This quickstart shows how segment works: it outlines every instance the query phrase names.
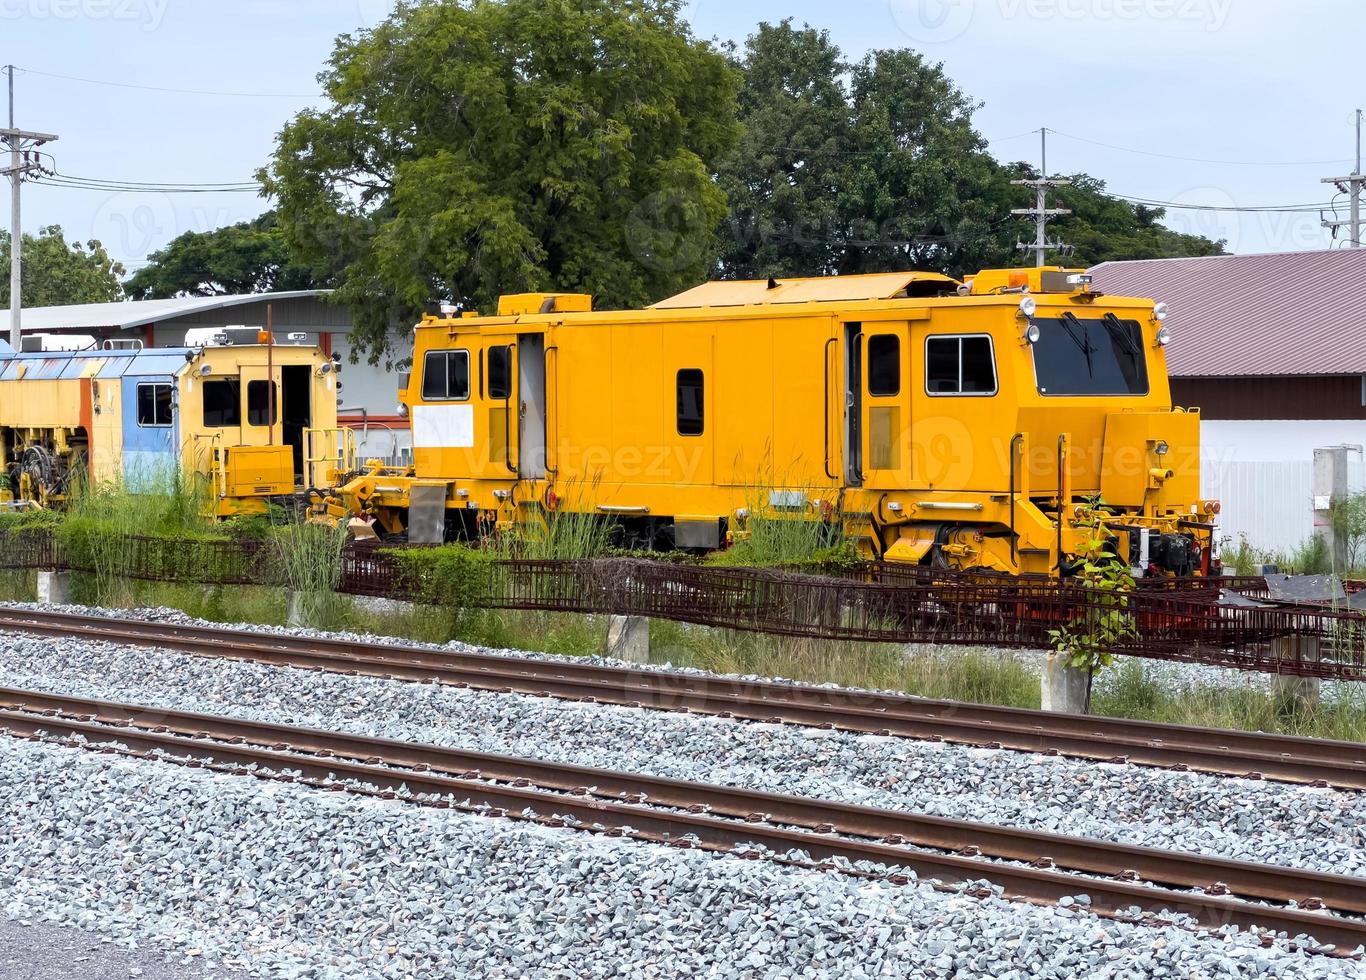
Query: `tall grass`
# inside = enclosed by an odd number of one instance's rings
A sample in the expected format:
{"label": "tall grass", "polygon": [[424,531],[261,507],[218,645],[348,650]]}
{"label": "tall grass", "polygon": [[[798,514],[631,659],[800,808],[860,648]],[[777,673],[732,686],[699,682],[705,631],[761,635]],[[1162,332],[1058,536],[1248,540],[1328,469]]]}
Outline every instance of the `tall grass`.
{"label": "tall grass", "polygon": [[1218,685],[1186,684],[1161,678],[1162,666],[1136,659],[1125,659],[1117,668],[1098,677],[1093,700],[1094,711],[1104,715],[1235,730],[1256,731],[1366,742],[1366,692],[1360,684],[1334,686],[1316,704],[1267,689],[1266,679],[1259,675],[1234,676],[1228,683]]}
{"label": "tall grass", "polygon": [[125,552],[124,537],[139,536],[201,540],[222,537],[212,515],[212,496],[207,483],[193,475],[183,476],[179,470],[167,470],[139,478],[132,487],[119,480],[99,484],[79,483],[69,500],[67,512],[59,527],[57,535],[68,555],[90,566],[95,580],[95,601],[109,603],[124,589]]}
{"label": "tall grass", "polygon": [[857,557],[856,546],[845,534],[844,514],[832,507],[826,513],[819,510],[822,490],[788,478],[766,465],[746,489],[745,516],[737,524],[734,544],[727,550],[713,555],[711,560],[714,564],[759,567],[788,566],[836,562]]}
{"label": "tall grass", "polygon": [[276,529],[270,535],[271,552],[277,563],[277,579],[287,587],[291,594],[290,618],[295,624],[323,628],[336,623],[342,601],[337,593],[342,571],[342,553],[348,537],[348,530],[344,524],[332,525],[294,520]]}

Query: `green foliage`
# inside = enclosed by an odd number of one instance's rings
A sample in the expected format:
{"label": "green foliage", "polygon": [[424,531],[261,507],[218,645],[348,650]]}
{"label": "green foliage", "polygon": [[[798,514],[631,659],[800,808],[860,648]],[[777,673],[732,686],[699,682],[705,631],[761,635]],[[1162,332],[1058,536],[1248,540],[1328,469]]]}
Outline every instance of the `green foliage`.
{"label": "green foliage", "polygon": [[374,29],[341,37],[321,78],[330,105],[302,112],[283,129],[273,162],[259,174],[266,191],[277,199],[280,225],[300,261],[310,267],[337,269],[338,300],[350,306],[357,322],[353,338],[376,359],[387,349],[389,330],[409,324],[438,300],[488,309],[500,293],[551,289],[593,292],[602,306],[642,305],[703,278],[726,201],[711,176],[715,163],[733,141],[737,82],[725,57],[691,35],[675,0],[487,0],[470,3],[413,0]]}
{"label": "green foliage", "polygon": [[55,511],[34,508],[21,510],[0,510],[0,533],[55,529],[62,524],[63,518],[61,514]]}
{"label": "green foliage", "polygon": [[341,558],[349,533],[344,524],[336,525],[295,521],[272,530],[270,536],[271,551],[276,561],[276,573],[272,580],[285,585],[294,594],[299,619],[304,624],[321,628],[330,624],[337,614],[337,591],[342,571]]}
{"label": "green foliage", "polygon": [[169,298],[179,296],[204,296],[312,289],[330,285],[325,276],[315,276],[312,270],[296,262],[274,212],[270,211],[253,221],[236,224],[205,233],[186,232],[149,257],[148,264],[125,283],[128,294],[135,299]]}
{"label": "green foliage", "polygon": [[1342,499],[1334,500],[1332,508],[1332,522],[1335,534],[1344,544],[1347,570],[1361,568],[1366,561],[1366,492],[1359,492]]}
{"label": "green foliage", "polygon": [[1087,671],[1091,678],[1113,663],[1113,649],[1122,642],[1138,637],[1137,625],[1129,608],[1129,597],[1136,586],[1127,563],[1119,560],[1110,550],[1112,535],[1105,523],[1107,515],[1099,500],[1092,500],[1078,522],[1091,528],[1075,583],[1087,589],[1089,601],[1080,614],[1065,626],[1048,632],[1056,653],[1065,659],[1068,667]]}
{"label": "green foliage", "polygon": [[1313,574],[1325,575],[1333,572],[1333,557],[1324,536],[1313,534],[1292,551],[1285,561],[1281,562],[1282,570],[1289,573],[1309,575]]}
{"label": "green foliage", "polygon": [[[22,283],[24,306],[35,307],[121,301],[125,297],[120,281],[125,272],[124,266],[112,260],[100,241],[67,243],[61,226],[51,226],[40,229],[38,236],[24,235],[22,241]],[[0,268],[9,270],[11,258],[10,235],[0,231]],[[0,277],[0,307],[10,306],[10,287],[9,276]]]}
{"label": "green foliage", "polygon": [[[1176,232],[1160,224],[1166,210],[1126,202],[1106,194],[1104,181],[1084,174],[1070,176],[1071,186],[1058,188],[1059,206],[1073,210],[1073,215],[1060,218],[1051,226],[1059,238],[1075,248],[1075,252],[1063,259],[1069,265],[1091,267],[1101,262],[1153,258],[1216,255],[1225,254],[1224,242]],[[1017,174],[1033,179],[1038,173],[1026,165],[1016,164],[1014,169]]]}
{"label": "green foliage", "polygon": [[489,552],[456,543],[432,548],[405,547],[391,553],[399,572],[399,588],[420,603],[457,610],[467,609],[492,592],[496,570],[497,557]]}
{"label": "green foliage", "polygon": [[1366,742],[1366,692],[1359,690],[1361,685],[1338,685],[1317,704],[1267,692],[1264,679],[1253,674],[1233,680],[1228,686],[1204,683],[1186,684],[1161,678],[1167,667],[1133,658],[1124,658],[1123,662],[1097,682],[1093,700],[1094,709],[1098,714],[1212,728],[1263,732]]}
{"label": "green foliage", "polygon": [[[760,25],[737,59],[745,81],[739,98],[743,136],[719,168],[719,182],[731,201],[732,215],[724,233],[720,268],[727,276],[754,277],[929,269],[961,275],[985,268],[1019,264],[1016,240],[1034,231],[1009,210],[1034,205],[1031,191],[1010,182],[1039,176],[1027,163],[998,164],[972,122],[979,104],[957,87],[942,67],[907,49],[874,50],[857,63],[848,63],[826,33],[788,22]],[[1103,182],[1081,173],[1059,194],[1075,214],[1055,223],[1059,236],[1078,248],[1065,262],[1084,266],[1107,259],[1219,254],[1223,244],[1174,232],[1158,223],[1165,212],[1127,203],[1105,193]]]}

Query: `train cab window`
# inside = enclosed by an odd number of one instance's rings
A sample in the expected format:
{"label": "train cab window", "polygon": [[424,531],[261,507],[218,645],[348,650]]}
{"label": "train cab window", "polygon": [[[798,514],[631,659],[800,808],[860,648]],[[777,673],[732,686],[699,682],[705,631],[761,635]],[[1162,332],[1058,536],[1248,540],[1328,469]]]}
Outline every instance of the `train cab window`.
{"label": "train cab window", "polygon": [[273,426],[277,420],[278,395],[275,384],[262,380],[248,382],[247,391],[247,411],[248,423],[253,426]]}
{"label": "train cab window", "polygon": [[173,386],[169,384],[155,383],[144,383],[137,386],[137,424],[141,427],[167,427],[173,424]]}
{"label": "train cab window", "polygon": [[704,431],[704,375],[701,369],[684,369],[677,372],[677,431],[681,436],[701,436]]}
{"label": "train cab window", "polygon": [[241,404],[240,381],[236,378],[224,378],[203,382],[204,427],[235,427],[241,425]]}
{"label": "train cab window", "polygon": [[868,340],[868,391],[871,396],[880,397],[899,395],[901,380],[900,340],[897,335],[873,335]]}
{"label": "train cab window", "polygon": [[427,401],[466,400],[470,397],[469,351],[465,350],[427,351],[424,360],[422,387],[422,398]]}
{"label": "train cab window", "polygon": [[991,337],[984,335],[965,336],[938,336],[928,338],[926,345],[926,392],[931,395],[962,395],[985,396],[994,395],[998,388]]}
{"label": "train cab window", "polygon": [[1037,388],[1040,394],[1054,396],[1100,396],[1145,395],[1149,392],[1145,347],[1141,326],[1134,320],[1122,320],[1110,313],[1101,319],[1082,318],[1070,313],[1060,318],[1038,318],[1033,321],[1040,331],[1039,341],[1032,346]]}
{"label": "train cab window", "polygon": [[512,359],[512,349],[510,345],[490,348],[487,353],[488,379],[488,399],[493,400],[503,400],[511,397]]}

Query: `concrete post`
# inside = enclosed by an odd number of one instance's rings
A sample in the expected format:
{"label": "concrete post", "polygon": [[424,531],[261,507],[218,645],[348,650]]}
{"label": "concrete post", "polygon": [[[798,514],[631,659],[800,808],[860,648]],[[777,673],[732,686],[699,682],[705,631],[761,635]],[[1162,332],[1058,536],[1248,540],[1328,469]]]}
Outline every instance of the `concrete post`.
{"label": "concrete post", "polygon": [[39,571],[37,575],[36,595],[38,603],[55,604],[67,604],[70,600],[71,576],[68,572]]}
{"label": "concrete post", "polygon": [[1353,453],[1360,454],[1363,447],[1344,445],[1315,449],[1313,467],[1314,523],[1315,533],[1324,540],[1333,563],[1333,569],[1340,573],[1347,568],[1347,542],[1338,535],[1333,526],[1333,506],[1350,496],[1349,475],[1349,461]]}
{"label": "concrete post", "polygon": [[[1319,704],[1321,693],[1321,679],[1316,677],[1306,677],[1293,674],[1278,674],[1273,677],[1272,694],[1277,702],[1292,702],[1303,708],[1312,708]],[[1271,643],[1271,654],[1277,660],[1289,664],[1318,661],[1319,657],[1319,640],[1314,637],[1291,636],[1275,638]]]}
{"label": "concrete post", "polygon": [[638,616],[610,616],[606,656],[632,663],[649,664],[649,624],[646,618]]}
{"label": "concrete post", "polygon": [[304,594],[295,590],[288,590],[287,595],[287,625],[292,628],[306,628],[311,626],[306,608],[306,598]]}
{"label": "concrete post", "polygon": [[1046,711],[1074,714],[1087,714],[1088,672],[1068,666],[1065,658],[1055,654],[1048,654],[1041,675],[1041,707]]}

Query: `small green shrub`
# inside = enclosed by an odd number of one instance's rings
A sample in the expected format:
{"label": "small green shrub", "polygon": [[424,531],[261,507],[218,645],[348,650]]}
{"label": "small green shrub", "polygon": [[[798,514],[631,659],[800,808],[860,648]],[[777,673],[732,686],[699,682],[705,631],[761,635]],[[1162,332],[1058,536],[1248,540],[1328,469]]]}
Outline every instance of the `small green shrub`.
{"label": "small green shrub", "polygon": [[492,593],[499,554],[456,543],[430,548],[404,548],[395,550],[392,556],[398,568],[398,586],[405,596],[422,603],[458,610],[467,609]]}

